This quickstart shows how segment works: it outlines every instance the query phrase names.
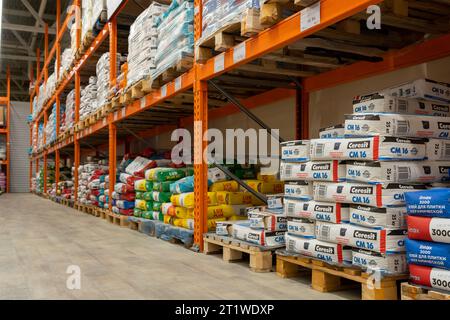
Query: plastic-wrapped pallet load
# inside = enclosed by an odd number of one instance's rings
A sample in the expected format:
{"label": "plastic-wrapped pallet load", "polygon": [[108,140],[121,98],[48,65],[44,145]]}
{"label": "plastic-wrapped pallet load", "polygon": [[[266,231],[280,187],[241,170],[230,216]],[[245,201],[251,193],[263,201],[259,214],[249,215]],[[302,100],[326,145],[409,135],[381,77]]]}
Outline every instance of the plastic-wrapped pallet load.
{"label": "plastic-wrapped pallet load", "polygon": [[180,61],[187,57],[193,57],[194,47],[194,29],[193,25],[194,19],[194,7],[193,0],[174,0],[166,11],[161,17],[157,27],[158,39],[158,45],[155,57],[156,67],[151,76],[154,80],[165,71],[170,68],[175,66]]}
{"label": "plastic-wrapped pallet load", "polygon": [[216,0],[207,0],[203,2],[202,15],[202,37],[199,41],[199,43],[208,38],[221,29],[226,27],[232,24],[241,22],[248,9],[255,9],[259,10],[260,6],[259,0],[232,0],[228,1]]}
{"label": "plastic-wrapped pallet load", "polygon": [[150,76],[152,72],[156,67],[156,63],[155,59],[158,42],[157,22],[160,16],[168,7],[157,2],[153,2],[150,6],[139,15],[131,26],[128,40],[129,46],[127,61],[128,61],[127,86],[130,86],[147,76]]}
{"label": "plastic-wrapped pallet load", "polygon": [[46,143],[47,145],[50,144],[56,140],[56,104],[54,104],[52,108],[52,110],[49,117],[48,116],[47,124],[45,129]]}
{"label": "plastic-wrapped pallet load", "polygon": [[80,120],[83,120],[92,114],[97,108],[97,77],[89,77],[89,84],[81,90],[80,105]]}
{"label": "plastic-wrapped pallet load", "polygon": [[[109,100],[110,80],[110,55],[108,51],[107,53],[103,54],[97,63],[96,69],[97,81],[97,103],[95,107],[91,109],[91,112],[95,112],[99,108],[103,107]],[[117,54],[116,68],[117,66],[116,74],[120,74],[120,65],[121,55]]]}
{"label": "plastic-wrapped pallet load", "polygon": [[450,291],[450,220],[449,199],[450,189],[444,188],[418,192],[405,193],[407,205],[408,215],[408,238],[406,242],[407,257],[410,270],[410,282],[420,285]]}
{"label": "plastic-wrapped pallet load", "polygon": [[71,90],[68,94],[66,100],[65,108],[65,112],[63,113],[64,117],[64,121],[61,121],[61,126],[60,128],[63,133],[72,128],[74,123],[75,97],[75,90]]}
{"label": "plastic-wrapped pallet load", "polygon": [[71,48],[67,48],[65,49],[64,49],[62,54],[61,55],[61,62],[59,72],[59,78],[58,80],[62,79],[63,76],[66,71],[69,71],[69,69],[74,59],[74,53],[72,49]]}

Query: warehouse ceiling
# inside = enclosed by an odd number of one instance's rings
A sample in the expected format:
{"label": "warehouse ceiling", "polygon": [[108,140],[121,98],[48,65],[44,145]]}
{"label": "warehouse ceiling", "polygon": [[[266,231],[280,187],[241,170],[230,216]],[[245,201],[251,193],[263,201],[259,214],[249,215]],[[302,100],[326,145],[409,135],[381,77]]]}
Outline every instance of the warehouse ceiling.
{"label": "warehouse ceiling", "polygon": [[[2,31],[0,50],[0,96],[6,95],[6,66],[9,65],[11,69],[11,96],[12,100],[25,101],[29,101],[29,96],[28,92],[29,84],[29,68],[32,67],[35,73],[36,65],[36,49],[40,48],[42,57],[40,62],[43,62],[44,40],[44,27],[46,22],[49,27],[49,50],[52,46],[55,38],[56,0],[44,0],[40,1],[32,0],[3,0]],[[71,0],[61,0],[61,6],[64,10],[62,14],[61,21],[65,18],[64,12]],[[69,43],[69,36],[67,32],[62,42]],[[49,69],[50,74],[53,70]]]}

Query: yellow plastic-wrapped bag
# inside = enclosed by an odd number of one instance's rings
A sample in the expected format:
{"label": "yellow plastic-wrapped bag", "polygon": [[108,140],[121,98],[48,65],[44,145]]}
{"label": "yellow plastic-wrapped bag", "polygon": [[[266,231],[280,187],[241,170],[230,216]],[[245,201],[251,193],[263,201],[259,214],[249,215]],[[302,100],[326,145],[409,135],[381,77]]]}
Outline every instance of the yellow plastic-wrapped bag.
{"label": "yellow plastic-wrapped bag", "polygon": [[215,194],[217,194],[217,201],[219,205],[239,205],[244,203],[244,193],[242,192],[233,192],[223,191],[219,191]]}
{"label": "yellow plastic-wrapped bag", "polygon": [[246,180],[243,182],[245,182],[254,190],[264,194],[273,194],[284,193],[284,182],[280,181],[270,182],[266,182],[258,180]]}
{"label": "yellow plastic-wrapped bag", "polygon": [[210,190],[212,192],[222,191],[237,192],[239,191],[239,185],[236,181],[232,180],[233,181],[224,181],[216,182],[211,185]]}
{"label": "yellow plastic-wrapped bag", "polygon": [[265,175],[261,173],[258,173],[257,176],[257,180],[259,180],[265,182],[277,182],[277,175]]}
{"label": "yellow plastic-wrapped bag", "polygon": [[[195,204],[195,199],[193,191],[192,193],[190,193],[176,194],[171,196],[171,201],[175,206],[179,206],[187,208],[194,208]],[[208,192],[208,206],[217,205],[217,200],[216,193],[214,192]]]}

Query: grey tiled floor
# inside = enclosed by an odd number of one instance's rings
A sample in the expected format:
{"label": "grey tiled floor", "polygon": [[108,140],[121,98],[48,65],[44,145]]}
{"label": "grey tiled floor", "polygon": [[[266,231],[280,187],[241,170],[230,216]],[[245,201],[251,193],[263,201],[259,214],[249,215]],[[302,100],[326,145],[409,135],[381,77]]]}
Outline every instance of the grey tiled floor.
{"label": "grey tiled floor", "polygon": [[[359,299],[359,291],[347,291],[323,294],[310,289],[310,278],[281,279],[274,273],[253,273],[248,268],[248,263],[227,264],[223,262],[219,256],[208,256],[192,252],[181,247],[126,229],[111,225],[104,220],[87,215],[30,194],[13,194],[0,196],[0,299],[306,299]],[[69,265],[78,265],[81,269],[81,290],[68,290],[66,284],[68,275],[66,271]]]}

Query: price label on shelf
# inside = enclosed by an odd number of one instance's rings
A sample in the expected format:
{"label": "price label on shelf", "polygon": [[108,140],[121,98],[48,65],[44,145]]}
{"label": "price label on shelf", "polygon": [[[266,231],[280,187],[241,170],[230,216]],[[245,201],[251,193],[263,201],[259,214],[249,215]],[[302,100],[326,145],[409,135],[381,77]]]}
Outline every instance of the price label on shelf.
{"label": "price label on shelf", "polygon": [[246,42],[242,42],[242,43],[236,46],[233,51],[233,62],[236,63],[246,58]]}
{"label": "price label on shelf", "polygon": [[317,3],[306,8],[301,11],[301,32],[305,31],[321,23],[321,1],[317,2]]}
{"label": "price label on shelf", "polygon": [[175,91],[177,91],[181,89],[182,84],[182,80],[181,75],[179,78],[178,76],[175,80]]}
{"label": "price label on shelf", "polygon": [[161,96],[162,98],[166,97],[167,93],[167,85],[163,85],[165,86],[161,87]]}
{"label": "price label on shelf", "polygon": [[140,107],[141,109],[145,108],[146,104],[146,98],[144,97],[140,99]]}
{"label": "price label on shelf", "polygon": [[224,70],[225,58],[225,54],[223,53],[215,57],[214,62],[214,72],[216,73],[220,72]]}

